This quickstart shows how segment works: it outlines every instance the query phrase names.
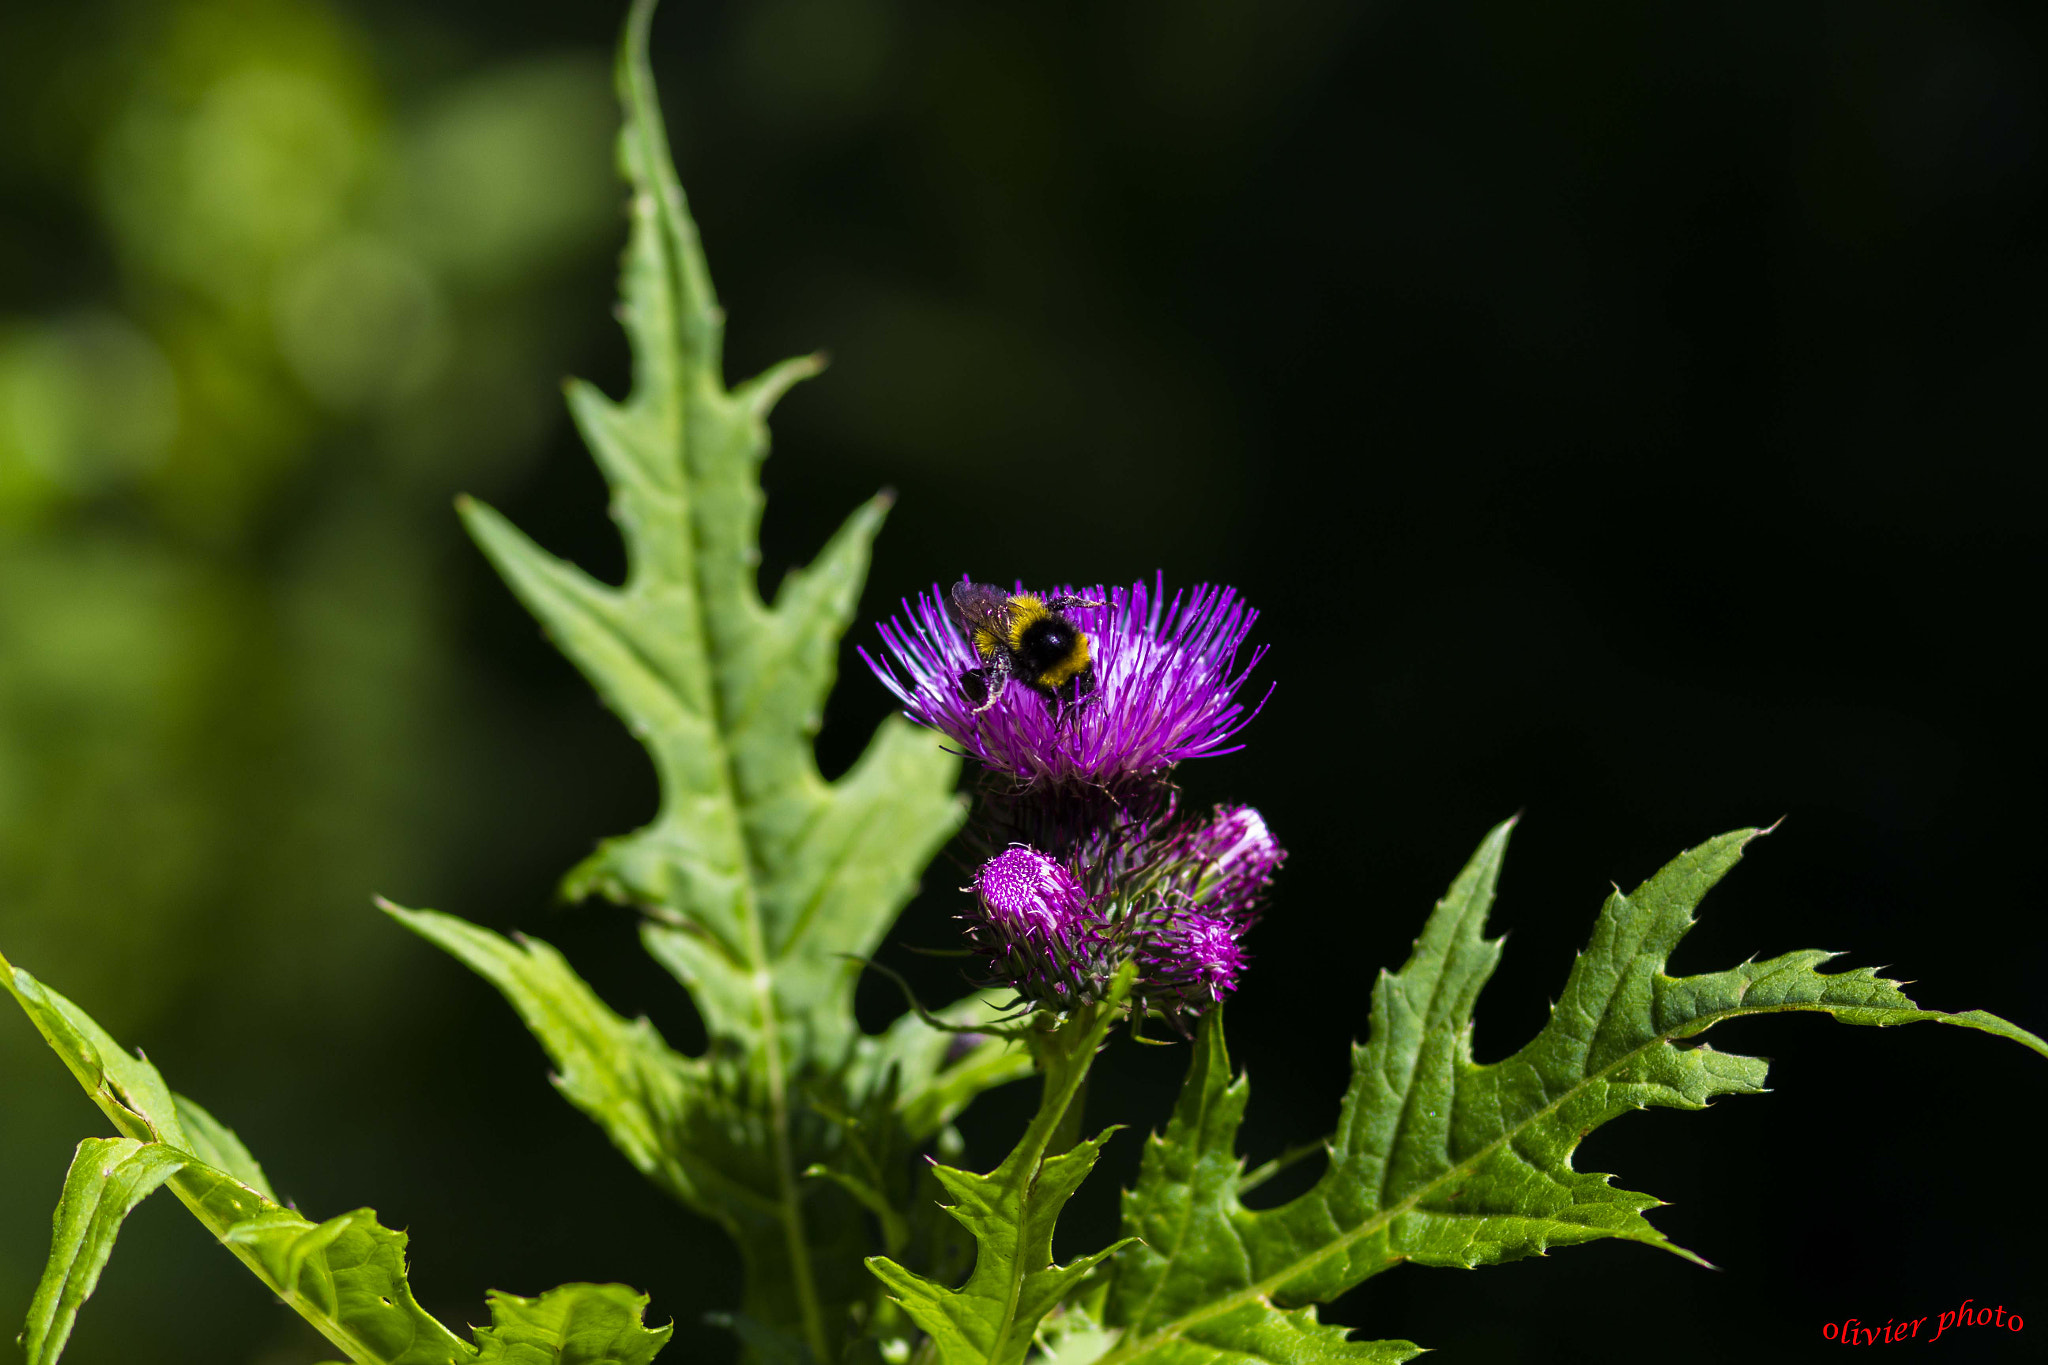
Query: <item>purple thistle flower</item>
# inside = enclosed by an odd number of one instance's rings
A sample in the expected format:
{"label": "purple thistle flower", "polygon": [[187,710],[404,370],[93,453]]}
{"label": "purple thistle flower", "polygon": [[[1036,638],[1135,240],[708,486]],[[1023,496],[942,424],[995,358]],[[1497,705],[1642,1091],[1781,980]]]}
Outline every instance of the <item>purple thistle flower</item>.
{"label": "purple thistle flower", "polygon": [[1238,940],[1239,926],[1226,919],[1199,913],[1175,914],[1150,936],[1139,953],[1142,973],[1139,990],[1155,1000],[1197,1012],[1234,990],[1248,957]]}
{"label": "purple thistle flower", "polygon": [[1073,609],[1072,617],[1089,635],[1096,682],[1092,695],[1079,702],[1056,703],[1023,686],[1006,690],[997,704],[978,714],[960,679],[983,663],[937,588],[903,604],[903,614],[879,627],[889,658],[860,653],[870,667],[902,704],[909,719],[942,732],[964,754],[1027,785],[1051,784],[1110,788],[1161,776],[1180,761],[1236,751],[1231,741],[1265,700],[1247,708],[1235,695],[1266,650],[1261,645],[1239,666],[1239,653],[1257,615],[1231,588],[1203,585],[1167,599],[1161,575],[1154,584],[1080,592],[1061,587],[1055,593],[1108,601],[1106,607]]}

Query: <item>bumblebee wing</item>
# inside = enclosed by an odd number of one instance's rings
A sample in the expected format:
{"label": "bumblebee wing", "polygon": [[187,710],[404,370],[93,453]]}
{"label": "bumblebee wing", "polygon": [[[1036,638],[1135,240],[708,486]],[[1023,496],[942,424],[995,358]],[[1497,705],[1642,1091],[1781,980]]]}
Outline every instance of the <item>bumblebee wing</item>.
{"label": "bumblebee wing", "polygon": [[992,585],[974,583],[963,579],[951,587],[949,596],[953,611],[960,624],[971,633],[981,629],[995,629],[999,635],[1007,621],[1009,593]]}
{"label": "bumblebee wing", "polygon": [[954,613],[976,653],[985,661],[994,664],[1005,660],[1010,632],[1010,597],[1003,590],[989,585],[977,584],[963,579],[951,589],[950,597]]}

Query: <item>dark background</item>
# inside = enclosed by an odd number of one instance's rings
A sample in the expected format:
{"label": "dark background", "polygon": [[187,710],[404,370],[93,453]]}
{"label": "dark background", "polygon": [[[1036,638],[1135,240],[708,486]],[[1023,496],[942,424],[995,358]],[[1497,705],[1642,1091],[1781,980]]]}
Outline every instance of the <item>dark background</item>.
{"label": "dark background", "polygon": [[[1523,811],[1493,924],[1510,942],[1477,1017],[1480,1060],[1503,1057],[1538,1028],[1603,895],[1725,828],[1785,821],[1715,895],[1673,965],[1694,972],[1809,945],[1892,968],[1922,1004],[2048,1026],[2037,875],[2043,751],[2035,675],[2045,296],[2042,10],[1954,3],[1650,6],[1206,1],[1047,5],[786,0],[670,5],[656,26],[657,76],[730,325],[731,377],[821,345],[836,363],[779,411],[763,555],[769,585],[878,485],[901,491],[865,599],[869,619],[934,579],[1228,581],[1259,605],[1273,697],[1238,754],[1183,771],[1194,798],[1256,801],[1293,854],[1230,1025],[1254,1092],[1244,1145],[1254,1161],[1329,1128],[1376,970],[1399,963],[1429,907],[1490,823]],[[602,486],[551,397],[562,372],[622,388],[625,351],[607,317],[617,201],[601,180],[603,63],[619,13],[593,4],[183,2],[21,6],[0,22],[7,151],[0,194],[0,357],[130,355],[84,375],[173,375],[175,434],[81,438],[78,477],[55,475],[1,363],[0,613],[0,808],[25,833],[1,846],[0,941],[234,1124],[311,1216],[369,1203],[413,1235],[413,1282],[430,1310],[476,1321],[483,1290],[616,1278],[650,1289],[682,1360],[732,1356],[700,1316],[736,1293],[718,1234],[658,1199],[546,1085],[541,1056],[489,989],[368,912],[372,891],[548,936],[621,1008],[688,1040],[689,1011],[613,909],[555,907],[553,879],[592,844],[652,813],[648,765],[463,542],[446,500],[479,491],[561,554],[616,572]],[[1672,1201],[1657,1224],[1721,1270],[1616,1242],[1467,1274],[1408,1268],[1375,1279],[1326,1315],[1479,1361],[1806,1358],[1826,1320],[1932,1316],[1966,1297],[2041,1318],[2019,1336],[1977,1328],[1933,1347],[1951,1359],[2021,1359],[2048,1324],[2036,1105],[2048,1064],[1996,1038],[1926,1026],[1888,1034],[1801,1017],[1738,1022],[1711,1041],[1773,1057],[1774,1094],[1630,1118],[1589,1138],[1576,1163]],[[375,401],[294,322],[304,231],[276,228],[276,272],[216,285],[158,251],[178,200],[132,190],[197,139],[227,43],[265,71],[300,51],[401,182],[462,108],[500,119],[505,184],[539,188],[540,245],[489,253],[372,176],[332,221],[387,244],[443,320],[412,407]],[[327,1353],[165,1200],[135,1216],[66,1359],[302,1365]],[[0,1314],[26,1306],[69,1148],[97,1119],[20,1027],[0,1047]],[[1062,1255],[1098,1246],[1184,1059],[1123,1045],[1098,1070],[1091,1120],[1130,1122],[1062,1228]],[[820,747],[829,771],[850,760],[887,701],[849,656]],[[1029,1096],[1000,1094],[968,1121],[974,1159],[991,1163]],[[945,871],[905,921],[913,942],[946,934]],[[237,357],[254,399],[219,400],[218,353]],[[116,318],[165,359],[80,334]],[[187,142],[121,141],[143,109]],[[518,159],[542,131],[560,135],[556,161]]]}

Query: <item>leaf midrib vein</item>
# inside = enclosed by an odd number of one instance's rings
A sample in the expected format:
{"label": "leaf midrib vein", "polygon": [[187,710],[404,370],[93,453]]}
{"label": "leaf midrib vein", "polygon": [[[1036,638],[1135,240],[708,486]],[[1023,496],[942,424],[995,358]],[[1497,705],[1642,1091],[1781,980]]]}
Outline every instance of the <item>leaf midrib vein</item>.
{"label": "leaf midrib vein", "polygon": [[[231,1227],[209,1213],[204,1202],[189,1195],[174,1178],[169,1183],[174,1194],[215,1237],[262,1282],[339,1348],[354,1358],[388,1362],[398,1358],[382,1353],[344,1326],[337,1316],[326,1311],[295,1287],[288,1289],[276,1281],[253,1250],[242,1244],[230,1241],[227,1234]],[[449,1333],[456,1349],[474,1360],[476,1352]],[[456,1365],[465,1358],[461,1353],[450,1356],[450,1365]],[[205,1167],[206,1163],[191,1158],[190,1165]],[[252,1189],[250,1193],[261,1200],[260,1193]],[[308,1230],[318,1228],[308,1220]]]}
{"label": "leaf midrib vein", "polygon": [[[1428,1003],[1421,1016],[1424,1021],[1423,1035],[1408,1065],[1401,1107],[1397,1115],[1396,1135],[1403,1131],[1417,1096],[1416,1077],[1420,1070],[1444,985],[1451,972],[1452,960],[1463,944],[1454,941],[1436,964],[1435,976],[1430,985]],[[1477,901],[1481,922],[1493,898],[1489,895],[1476,895],[1468,902],[1453,931],[1461,940],[1466,934],[1468,920]],[[1382,1163],[1377,1196],[1383,1201],[1395,1167],[1395,1152],[1390,1149]]]}
{"label": "leaf midrib vein", "polygon": [[[746,873],[741,906],[745,951],[748,958],[747,984],[761,1027],[760,1042],[782,1221],[791,1277],[803,1318],[804,1336],[816,1360],[829,1359],[822,1316],[811,1268],[790,1138],[786,1071],[768,947],[761,919],[759,890],[763,874],[739,802],[740,783],[727,733],[709,606],[710,586],[704,564],[704,542],[695,523],[700,500],[686,494],[674,520],[687,541],[691,594],[686,609],[697,617],[691,635],[702,655],[708,745],[720,797],[730,814]],[[702,373],[708,361],[701,354],[695,363],[668,377],[670,391],[649,396],[666,404],[664,426],[684,488],[696,492],[687,443],[691,434],[691,400],[701,396],[715,403],[727,396],[720,375]],[[673,220],[679,207],[661,196],[657,214],[662,220],[657,249],[667,268],[656,283],[666,291],[674,288],[674,275],[688,271],[689,262]],[[663,300],[678,331],[685,326],[681,299],[673,295]],[[709,392],[691,394],[688,371],[697,371],[698,387]],[[643,155],[656,164],[649,147],[643,130]],[[636,86],[644,73],[634,72]]]}

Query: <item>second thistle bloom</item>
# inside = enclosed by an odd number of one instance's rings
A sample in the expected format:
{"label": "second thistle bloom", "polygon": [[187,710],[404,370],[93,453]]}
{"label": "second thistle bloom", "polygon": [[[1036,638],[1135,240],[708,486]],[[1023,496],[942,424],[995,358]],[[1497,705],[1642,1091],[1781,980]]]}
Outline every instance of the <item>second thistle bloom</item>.
{"label": "second thistle bloom", "polygon": [[[1201,1012],[1236,989],[1247,960],[1241,938],[1257,919],[1284,853],[1255,808],[1219,805],[1209,816],[1172,822],[1162,831],[1137,830],[1112,851],[1087,844],[1074,852],[1071,864],[1027,844],[1013,844],[982,864],[974,881],[975,910],[967,916],[969,941],[985,958],[991,977],[1036,1004],[1063,1011],[1096,999],[1125,961],[1138,963],[1134,1000],[1176,1018]],[[1109,862],[1090,862],[1106,852],[1114,855]]]}
{"label": "second thistle bloom", "polygon": [[1173,1016],[1200,1013],[1235,990],[1248,960],[1241,939],[1258,917],[1285,854],[1256,809],[1244,806],[1217,806],[1207,819],[1191,821],[1169,836],[1159,856],[1159,873],[1152,896],[1154,908],[1135,917],[1142,927],[1134,944],[1140,967],[1139,990],[1149,1006]]}

